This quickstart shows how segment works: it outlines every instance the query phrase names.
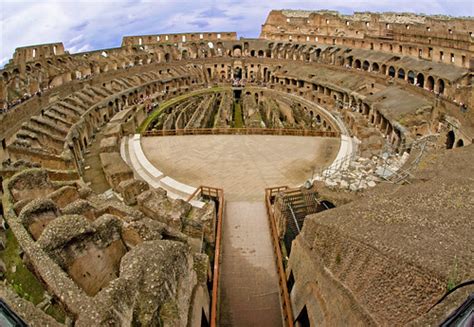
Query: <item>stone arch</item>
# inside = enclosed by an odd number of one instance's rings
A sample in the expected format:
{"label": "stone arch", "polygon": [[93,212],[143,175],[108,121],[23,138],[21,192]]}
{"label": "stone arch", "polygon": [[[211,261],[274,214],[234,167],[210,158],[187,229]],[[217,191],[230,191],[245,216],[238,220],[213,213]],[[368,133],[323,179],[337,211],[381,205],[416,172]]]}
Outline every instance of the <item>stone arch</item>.
{"label": "stone arch", "polygon": [[411,71],[408,71],[407,75],[407,79],[410,84],[415,84],[415,74],[414,72],[410,70]]}
{"label": "stone arch", "polygon": [[354,57],[350,56],[347,58],[347,62],[348,66],[352,67],[353,65],[353,58]]}
{"label": "stone arch", "polygon": [[397,77],[400,79],[405,79],[405,72],[403,68],[400,68],[398,71]]}
{"label": "stone arch", "polygon": [[456,144],[456,147],[463,147],[464,145],[464,141],[461,139],[460,138]]}
{"label": "stone arch", "polygon": [[438,78],[437,85],[437,89],[439,94],[443,95],[445,90],[445,84],[444,80],[440,78],[439,80]]}
{"label": "stone arch", "polygon": [[362,69],[366,71],[368,71],[370,66],[369,62],[366,60],[365,60],[362,65]]}
{"label": "stone arch", "polygon": [[417,85],[422,88],[424,87],[424,75],[421,73],[420,72],[417,76]]}
{"label": "stone arch", "polygon": [[258,53],[258,57],[261,57],[259,58],[264,57],[264,51],[263,50],[259,50]]}
{"label": "stone arch", "polygon": [[379,66],[378,64],[374,62],[372,65],[372,71],[375,72],[379,72]]}
{"label": "stone arch", "polygon": [[239,45],[235,45],[233,48],[233,56],[236,57],[240,57],[242,54],[242,47]]}
{"label": "stone arch", "polygon": [[354,62],[354,68],[359,69],[361,68],[361,61],[358,59],[357,58]]}
{"label": "stone arch", "polygon": [[426,89],[430,91],[433,91],[434,87],[434,78],[432,76],[428,76],[426,83]]}
{"label": "stone arch", "polygon": [[171,57],[170,53],[165,53],[164,60],[165,58],[165,62],[168,62],[166,63],[170,62]]}
{"label": "stone arch", "polygon": [[388,75],[391,77],[395,77],[396,71],[394,67],[392,66],[390,66],[388,70]]}
{"label": "stone arch", "polygon": [[455,141],[455,134],[453,130],[451,130],[447,133],[446,144],[446,148],[448,149],[452,149],[454,145]]}

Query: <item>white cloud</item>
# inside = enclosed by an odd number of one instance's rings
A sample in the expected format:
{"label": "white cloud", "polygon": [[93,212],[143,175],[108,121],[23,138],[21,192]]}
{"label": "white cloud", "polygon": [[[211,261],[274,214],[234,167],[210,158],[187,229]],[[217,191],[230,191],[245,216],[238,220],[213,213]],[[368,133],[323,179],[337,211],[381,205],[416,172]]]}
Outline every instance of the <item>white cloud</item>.
{"label": "white cloud", "polygon": [[[153,1],[145,0],[127,1],[115,0],[97,1],[83,0],[79,1],[61,0],[16,1],[0,0],[0,66],[4,65],[12,55],[16,47],[37,44],[55,42],[64,42],[66,49],[72,52],[119,46],[123,35],[202,31],[237,31],[240,36],[257,37],[270,9],[283,9],[287,8],[316,10],[328,8],[328,2],[319,0],[307,1],[266,1],[244,0],[240,1],[222,0],[218,1],[212,0],[196,1],[184,0],[167,0]],[[332,0],[329,8],[348,13],[355,11],[405,11],[459,15],[473,15],[473,4],[468,0],[441,1],[429,0],[395,0]]]}

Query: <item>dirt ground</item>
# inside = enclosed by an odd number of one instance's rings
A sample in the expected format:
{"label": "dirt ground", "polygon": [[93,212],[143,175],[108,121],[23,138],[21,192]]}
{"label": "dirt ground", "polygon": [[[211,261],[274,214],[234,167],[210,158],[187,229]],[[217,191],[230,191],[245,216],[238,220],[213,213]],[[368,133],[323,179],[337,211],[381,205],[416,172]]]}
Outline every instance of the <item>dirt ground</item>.
{"label": "dirt ground", "polygon": [[204,185],[224,188],[226,199],[237,200],[263,200],[265,187],[285,185],[294,186],[300,185],[312,176],[313,171],[317,172],[321,169],[328,166],[334,159],[339,149],[339,138],[331,138],[285,136],[245,135],[199,135],[195,136],[149,137],[142,138],[142,146],[148,160],[166,175],[186,184],[194,186]]}

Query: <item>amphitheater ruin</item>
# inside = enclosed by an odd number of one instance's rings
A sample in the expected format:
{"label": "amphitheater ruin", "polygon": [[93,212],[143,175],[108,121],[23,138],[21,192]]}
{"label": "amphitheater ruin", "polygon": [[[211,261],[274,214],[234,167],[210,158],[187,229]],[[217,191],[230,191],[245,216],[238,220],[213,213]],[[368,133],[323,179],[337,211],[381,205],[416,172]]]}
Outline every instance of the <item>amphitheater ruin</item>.
{"label": "amphitheater ruin", "polygon": [[472,326],[474,299],[474,167],[473,18],[419,15],[408,13],[356,13],[347,16],[333,11],[271,10],[258,38],[238,38],[235,32],[209,32],[124,36],[121,47],[71,54],[59,43],[19,47],[0,73],[0,190],[1,194],[0,271],[1,322],[9,326],[397,326]]}

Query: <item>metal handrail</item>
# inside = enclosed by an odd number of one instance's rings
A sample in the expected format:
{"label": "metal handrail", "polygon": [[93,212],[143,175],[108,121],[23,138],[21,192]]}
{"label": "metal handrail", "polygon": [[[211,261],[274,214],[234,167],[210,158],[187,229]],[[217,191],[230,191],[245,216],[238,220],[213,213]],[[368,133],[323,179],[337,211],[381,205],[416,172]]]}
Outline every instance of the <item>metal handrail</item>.
{"label": "metal handrail", "polygon": [[273,247],[275,255],[279,278],[280,294],[283,315],[285,326],[290,327],[294,327],[293,314],[289,294],[287,284],[287,280],[285,270],[283,264],[283,259],[278,236],[277,231],[276,224],[274,219],[272,207],[271,198],[280,192],[289,188],[286,186],[282,186],[280,187],[269,188],[265,189],[265,201],[268,219],[269,219],[271,230]]}
{"label": "metal handrail", "polygon": [[284,128],[280,129],[260,128],[196,128],[194,129],[183,129],[161,130],[149,130],[142,133],[143,137],[152,136],[166,136],[189,135],[266,135],[300,136],[325,137],[339,137],[340,133],[331,131],[321,131],[306,129],[292,129]]}
{"label": "metal handrail", "polygon": [[223,189],[200,185],[196,190],[188,199],[188,202],[198,196],[199,194],[216,198],[219,202],[219,205],[217,215],[217,223],[215,243],[214,260],[212,279],[211,311],[210,320],[210,326],[214,327],[218,326],[217,321],[218,301],[219,289],[220,267],[221,240],[222,228],[222,222],[224,214],[225,201],[224,197],[224,193]]}

